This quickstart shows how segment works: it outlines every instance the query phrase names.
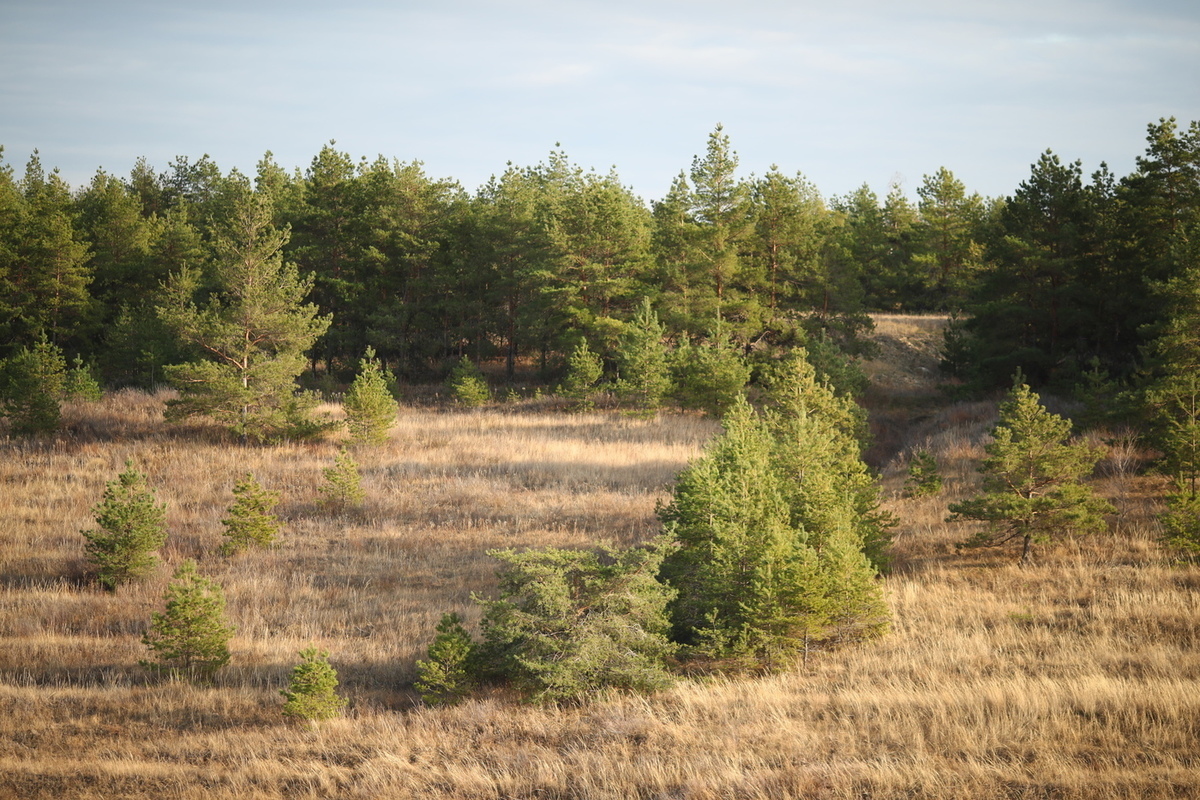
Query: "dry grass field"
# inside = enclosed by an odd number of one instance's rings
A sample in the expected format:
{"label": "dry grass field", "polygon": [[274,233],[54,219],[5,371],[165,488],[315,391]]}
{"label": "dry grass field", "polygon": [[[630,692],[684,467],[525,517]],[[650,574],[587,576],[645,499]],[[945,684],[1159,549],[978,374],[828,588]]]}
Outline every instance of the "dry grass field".
{"label": "dry grass field", "polygon": [[[39,442],[0,441],[0,798],[752,798],[1180,798],[1200,796],[1200,568],[1175,563],[1155,542],[1156,478],[1140,475],[1137,443],[1119,437],[1099,472],[1100,490],[1120,508],[1110,533],[1038,550],[1035,565],[1019,568],[1012,553],[954,551],[967,530],[945,524],[946,504],[969,493],[996,406],[983,402],[931,408],[928,382],[905,379],[907,397],[884,409],[876,431],[890,437],[881,471],[888,507],[899,516],[893,573],[884,580],[895,620],[889,636],[864,646],[820,654],[802,668],[770,677],[686,681],[655,697],[603,696],[577,707],[533,707],[497,692],[448,709],[423,707],[407,686],[443,611],[472,612],[470,596],[492,588],[491,548],[636,542],[655,532],[655,505],[716,429],[707,419],[673,414],[646,421],[613,414],[551,414],[532,402],[477,412],[405,408],[386,446],[358,455],[369,500],[360,512],[331,516],[317,504],[322,469],[332,464],[337,442],[258,448],[230,444],[208,426],[169,428],[161,422],[162,398],[127,392],[67,409],[65,433]],[[224,587],[234,625],[233,660],[210,687],[152,680],[136,663],[146,655],[139,639],[175,565],[189,556]],[[170,536],[153,579],[106,594],[85,579],[80,530],[92,526],[90,509],[129,458],[168,504]],[[283,496],[284,535],[278,548],[226,558],[216,553],[233,483],[248,469]],[[343,718],[312,726],[284,721],[279,693],[300,650],[311,642],[329,651],[351,705]],[[941,495],[915,500],[902,497],[906,457],[921,446],[936,453],[947,483]],[[902,319],[879,324],[919,366],[927,342]]]}

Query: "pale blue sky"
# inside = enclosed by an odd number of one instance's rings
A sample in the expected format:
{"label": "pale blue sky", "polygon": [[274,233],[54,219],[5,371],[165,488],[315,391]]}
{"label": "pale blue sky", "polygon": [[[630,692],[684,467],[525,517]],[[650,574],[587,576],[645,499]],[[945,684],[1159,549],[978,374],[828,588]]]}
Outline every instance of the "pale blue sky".
{"label": "pale blue sky", "polygon": [[1163,116],[1200,120],[1200,4],[1193,0],[851,0],[847,2],[663,0],[495,0],[293,2],[133,0],[0,0],[0,143],[18,176],[34,147],[75,186],[86,183],[98,167],[123,176],[142,155],[161,172],[177,154],[195,159],[207,152],[224,171],[234,166],[249,174],[267,149],[285,169],[304,168],[329,139],[351,155],[423,161],[430,176],[458,179],[471,192],[511,161],[525,166],[543,160],[558,142],[575,163],[604,171],[615,165],[623,181],[647,200],[659,198],[722,122],[748,176],[776,164],[787,173],[802,172],[828,197],[868,183],[882,194],[894,178],[912,195],[924,176],[946,165],[972,190],[990,196],[1011,194],[1046,147],[1092,171],[1104,160],[1124,175],[1144,148],[1145,126]]}

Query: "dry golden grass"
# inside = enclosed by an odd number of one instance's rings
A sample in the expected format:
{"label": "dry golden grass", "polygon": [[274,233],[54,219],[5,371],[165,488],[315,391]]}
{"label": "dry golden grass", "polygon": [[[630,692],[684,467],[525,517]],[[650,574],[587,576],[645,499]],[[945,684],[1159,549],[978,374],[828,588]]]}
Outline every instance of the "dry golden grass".
{"label": "dry golden grass", "polygon": [[[1200,569],[1172,563],[1154,541],[1155,480],[1130,473],[1137,453],[1115,456],[1102,469],[1101,490],[1122,505],[1112,533],[1039,550],[1034,566],[1018,567],[1012,553],[954,551],[966,531],[945,524],[946,504],[969,493],[994,404],[956,405],[916,420],[882,475],[888,507],[900,516],[894,573],[885,580],[896,618],[890,635],[869,645],[818,655],[805,668],[766,678],[687,682],[654,697],[604,696],[578,707],[533,707],[493,694],[447,709],[422,708],[406,687],[443,611],[471,612],[470,595],[493,586],[490,547],[636,542],[655,531],[654,504],[666,496],[675,474],[712,434],[714,425],[696,417],[666,416],[648,421],[604,414],[554,415],[502,410],[468,413],[405,409],[386,447],[358,455],[369,500],[357,515],[330,516],[317,506],[321,470],[333,461],[337,442],[250,449],[228,443],[206,426],[173,431],[159,422],[162,398],[127,393],[68,410],[68,433],[51,442],[0,445],[0,797],[157,798],[915,798],[1163,798],[1200,796]],[[225,587],[235,626],[234,661],[210,688],[151,681],[138,666],[139,639],[174,564],[190,556]],[[169,505],[170,540],[155,578],[108,595],[85,581],[80,529],[91,525],[90,508],[128,457],[144,471]],[[311,641],[330,651],[352,705],[345,717],[312,728],[283,721],[278,693],[299,650]],[[284,494],[282,546],[227,559],[215,554],[234,479],[248,469]],[[901,498],[906,456],[920,446],[936,452],[947,480],[942,495],[915,500]]]}

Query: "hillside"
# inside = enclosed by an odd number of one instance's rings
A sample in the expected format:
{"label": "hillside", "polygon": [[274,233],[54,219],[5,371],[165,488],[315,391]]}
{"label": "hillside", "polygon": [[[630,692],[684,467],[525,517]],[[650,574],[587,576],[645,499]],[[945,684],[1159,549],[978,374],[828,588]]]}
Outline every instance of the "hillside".
{"label": "hillside", "polygon": [[[1116,431],[1096,484],[1119,508],[1109,533],[1038,550],[1034,565],[1018,567],[1013,553],[954,550],[968,531],[944,522],[947,504],[968,494],[996,407],[988,402],[935,405],[937,319],[880,318],[880,357],[869,364],[876,435],[887,433],[886,451],[879,450],[886,508],[897,515],[893,571],[884,581],[895,620],[889,636],[867,645],[815,654],[807,663],[781,675],[686,682],[652,697],[604,696],[579,707],[537,707],[495,693],[446,709],[421,707],[407,686],[443,611],[471,612],[470,594],[493,588],[491,547],[638,542],[655,531],[655,505],[716,429],[710,421],[680,414],[641,420],[605,413],[561,415],[529,402],[469,413],[407,407],[386,446],[361,458],[368,501],[358,513],[333,515],[317,507],[321,470],[332,463],[337,442],[252,449],[231,445],[207,425],[170,429],[160,422],[163,398],[128,392],[66,409],[68,431],[54,440],[0,444],[0,797],[25,798],[687,798],[1176,798],[1200,795],[1200,568],[1178,564],[1156,544],[1154,478],[1137,473],[1144,453]],[[175,564],[189,556],[224,586],[235,627],[234,661],[208,688],[152,680],[136,663],[146,653],[138,640]],[[80,530],[91,525],[90,509],[127,459],[134,459],[167,504],[171,536],[154,579],[108,595],[84,580]],[[226,559],[216,554],[231,486],[248,469],[282,495],[286,530],[279,548]],[[313,727],[284,722],[278,690],[309,642],[329,650],[351,704],[346,717]],[[941,495],[917,500],[902,497],[907,456],[915,446],[933,450],[946,481]]]}

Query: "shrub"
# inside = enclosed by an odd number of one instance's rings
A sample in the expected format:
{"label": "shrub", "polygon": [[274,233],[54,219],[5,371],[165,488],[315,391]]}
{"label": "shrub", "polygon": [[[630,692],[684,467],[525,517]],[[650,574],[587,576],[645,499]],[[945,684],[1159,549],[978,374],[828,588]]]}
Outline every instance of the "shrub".
{"label": "shrub", "polygon": [[157,504],[154,492],[146,485],[145,476],[134,469],[131,461],[126,461],[125,469],[115,481],[108,482],[101,501],[92,509],[98,528],[81,532],[85,539],[85,552],[102,586],[111,590],[124,583],[146,576],[158,563],[156,552],[166,541],[165,504]]}
{"label": "shrub", "polygon": [[150,628],[141,640],[152,652],[157,660],[139,662],[147,669],[196,680],[207,680],[231,659],[227,644],[235,630],[226,623],[224,595],[219,585],[199,575],[194,561],[186,560],[177,569],[165,593],[165,612],[153,614]]}
{"label": "shrub", "polygon": [[227,512],[229,516],[221,521],[226,529],[224,533],[226,540],[221,549],[223,555],[232,555],[254,546],[267,547],[272,545],[280,532],[282,524],[272,512],[279,499],[279,493],[266,491],[250,472],[245,477],[235,485],[233,492],[236,499]]}
{"label": "shrub", "polygon": [[303,661],[293,667],[288,688],[280,691],[286,701],[282,709],[283,716],[313,721],[330,719],[339,715],[347,703],[346,699],[339,696],[335,691],[338,685],[337,671],[328,663],[328,652],[309,647],[299,653]]}

